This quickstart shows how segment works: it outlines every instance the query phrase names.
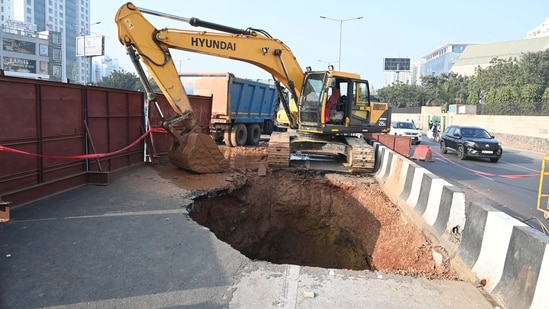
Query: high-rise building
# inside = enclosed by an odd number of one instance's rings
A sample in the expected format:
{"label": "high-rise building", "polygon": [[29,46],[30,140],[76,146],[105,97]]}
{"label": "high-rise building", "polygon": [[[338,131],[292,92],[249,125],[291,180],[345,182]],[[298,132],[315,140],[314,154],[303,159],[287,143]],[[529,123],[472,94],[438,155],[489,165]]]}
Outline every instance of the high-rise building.
{"label": "high-rise building", "polygon": [[101,81],[105,77],[110,76],[115,70],[120,71],[124,70],[120,67],[117,59],[113,59],[106,55],[104,56],[95,58],[93,62],[93,76],[91,82],[95,84]]}
{"label": "high-rise building", "polygon": [[33,25],[38,33],[50,32],[55,33],[60,33],[62,38],[61,42],[62,46],[61,67],[61,80],[73,82],[84,83],[88,80],[91,75],[91,58],[87,57],[77,57],[76,48],[76,38],[79,36],[86,36],[91,34],[90,29],[90,0],[80,0],[76,1],[64,0],[2,0],[0,3],[0,21],[3,25],[9,20],[18,21],[27,24]]}

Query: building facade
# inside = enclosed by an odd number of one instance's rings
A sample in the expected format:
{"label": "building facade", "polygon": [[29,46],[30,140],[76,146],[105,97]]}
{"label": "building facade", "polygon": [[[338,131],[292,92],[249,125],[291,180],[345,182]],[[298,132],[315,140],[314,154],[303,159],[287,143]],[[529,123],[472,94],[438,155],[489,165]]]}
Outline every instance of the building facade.
{"label": "building facade", "polygon": [[477,44],[468,46],[453,65],[450,72],[465,76],[471,76],[475,74],[476,68],[486,68],[492,65],[492,60],[497,58],[506,61],[510,59],[519,59],[524,53],[531,52],[538,52],[549,48],[549,36],[525,39],[482,44]]}
{"label": "building facade", "polygon": [[50,31],[37,32],[33,24],[7,19],[0,28],[0,40],[1,44],[0,55],[0,63],[5,75],[16,76],[21,77],[46,79],[56,81],[62,81],[62,51],[63,39],[60,32]]}
{"label": "building facade", "polygon": [[447,44],[439,48],[422,57],[421,76],[425,76],[429,75],[440,76],[441,74],[448,73],[454,64],[461,54],[469,44]]}
{"label": "building facade", "polygon": [[431,75],[439,75],[445,73],[452,72],[463,75],[469,76],[474,74],[475,68],[480,67],[484,68],[490,65],[490,61],[495,58],[498,58],[506,60],[514,57],[519,58],[525,52],[534,52],[542,50],[547,47],[547,40],[549,37],[549,17],[544,22],[527,32],[526,39],[482,44],[447,44],[429,53],[421,59],[421,72],[420,76]]}
{"label": "building facade", "polygon": [[[81,83],[85,83],[91,74],[91,58],[87,57],[78,57],[76,51],[76,37],[90,35],[90,0],[78,0],[74,1],[68,0],[0,0],[0,22],[4,25],[8,20],[17,21],[32,25],[37,33],[50,33],[52,37],[56,37],[55,33],[62,35],[60,40],[62,53],[61,58],[61,75],[60,80],[70,82]],[[8,71],[5,67],[3,71]]]}
{"label": "building facade", "polygon": [[532,38],[545,37],[549,36],[549,16],[546,20],[539,25],[533,29],[527,32],[526,38]]}

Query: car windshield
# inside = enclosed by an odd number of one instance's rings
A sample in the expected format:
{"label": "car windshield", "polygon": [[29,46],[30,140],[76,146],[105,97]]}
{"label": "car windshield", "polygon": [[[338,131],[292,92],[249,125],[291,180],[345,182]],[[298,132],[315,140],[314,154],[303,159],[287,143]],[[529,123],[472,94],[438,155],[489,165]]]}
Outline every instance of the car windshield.
{"label": "car windshield", "polygon": [[491,138],[491,136],[487,131],[483,129],[471,128],[464,128],[461,130],[462,132],[463,137],[484,138]]}
{"label": "car windshield", "polygon": [[397,122],[396,128],[409,129],[416,129],[414,125],[412,123],[400,122],[398,124]]}

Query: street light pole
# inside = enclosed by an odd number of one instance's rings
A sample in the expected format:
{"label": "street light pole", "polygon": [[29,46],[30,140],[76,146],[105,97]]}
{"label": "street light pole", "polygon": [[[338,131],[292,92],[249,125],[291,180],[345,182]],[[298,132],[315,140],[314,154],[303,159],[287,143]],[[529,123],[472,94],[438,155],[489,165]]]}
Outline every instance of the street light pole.
{"label": "street light pole", "polygon": [[359,19],[360,19],[364,18],[362,16],[348,19],[336,19],[328,17],[322,16],[320,16],[320,18],[325,19],[336,21],[340,23],[339,43],[339,59],[338,61],[339,65],[339,69],[337,70],[341,70],[341,60],[342,42],[342,28],[343,22]]}
{"label": "street light pole", "polygon": [[182,72],[182,67],[181,65],[183,61],[188,61],[192,59],[188,58],[183,60],[178,60],[179,62],[179,74],[183,73]]}
{"label": "street light pole", "polygon": [[[84,66],[84,85],[87,85],[88,71],[88,64],[90,67],[90,74],[89,72],[90,78],[90,82],[92,78],[91,76],[92,70],[92,68],[91,70],[92,65],[90,61],[88,61],[88,58],[86,52],[86,37],[87,33],[86,29],[84,29],[83,40],[83,46]],[[102,23],[99,21],[89,25],[91,30],[91,26],[96,25]],[[89,59],[91,60],[91,56]]]}

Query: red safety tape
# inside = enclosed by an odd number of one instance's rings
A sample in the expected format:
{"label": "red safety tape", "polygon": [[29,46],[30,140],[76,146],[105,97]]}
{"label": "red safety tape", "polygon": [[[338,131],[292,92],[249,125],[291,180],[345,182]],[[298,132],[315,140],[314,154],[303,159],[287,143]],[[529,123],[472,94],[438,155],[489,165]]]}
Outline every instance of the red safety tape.
{"label": "red safety tape", "polygon": [[508,175],[500,175],[481,171],[468,168],[455,162],[451,160],[450,160],[437,151],[433,151],[436,155],[444,159],[444,160],[461,168],[472,172],[478,174],[489,177],[499,177],[511,179],[518,179],[530,177],[539,177],[541,173],[530,174]]}
{"label": "red safety tape", "polygon": [[121,149],[108,153],[101,153],[82,155],[72,155],[68,156],[54,155],[48,155],[32,153],[0,145],[0,151],[2,151],[24,155],[38,157],[56,159],[67,159],[74,160],[89,159],[93,159],[102,158],[114,155],[125,151],[135,146],[149,134],[152,133],[167,133],[165,129],[161,128],[152,128],[144,133],[137,139],[133,142],[127,146]]}

